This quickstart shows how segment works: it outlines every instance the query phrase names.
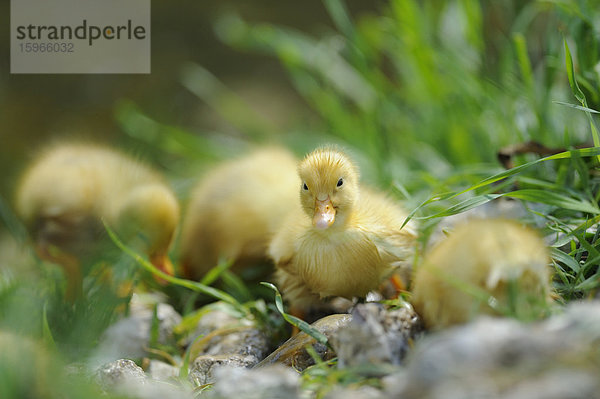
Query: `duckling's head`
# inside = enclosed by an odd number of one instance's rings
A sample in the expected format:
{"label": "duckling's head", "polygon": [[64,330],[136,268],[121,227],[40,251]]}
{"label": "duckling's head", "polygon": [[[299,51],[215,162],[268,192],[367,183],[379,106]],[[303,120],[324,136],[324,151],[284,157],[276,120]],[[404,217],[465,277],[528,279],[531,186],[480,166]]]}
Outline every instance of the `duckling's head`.
{"label": "duckling's head", "polygon": [[359,177],[357,169],[349,158],[337,149],[327,148],[321,148],[310,153],[300,164],[298,169],[301,180],[300,196],[302,208],[311,219],[314,227],[322,230],[334,225],[343,225],[352,211],[353,206],[357,200],[359,191],[358,184]]}
{"label": "duckling's head", "polygon": [[174,195],[165,185],[158,183],[152,183],[133,188],[122,200],[118,207],[115,218],[118,231],[138,248],[148,254],[151,262],[160,270],[170,275],[174,275],[174,268],[168,257],[168,251],[178,223],[180,208]]}

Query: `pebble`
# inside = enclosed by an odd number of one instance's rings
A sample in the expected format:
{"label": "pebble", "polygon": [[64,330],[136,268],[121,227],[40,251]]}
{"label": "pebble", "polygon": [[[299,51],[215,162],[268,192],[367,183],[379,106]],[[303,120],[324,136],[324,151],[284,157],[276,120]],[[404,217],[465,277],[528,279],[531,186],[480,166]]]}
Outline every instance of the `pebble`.
{"label": "pebble", "polygon": [[270,365],[265,367],[256,369],[244,369],[227,367],[219,368],[215,373],[216,381],[212,390],[207,393],[209,398],[227,399],[232,398],[259,399],[295,399],[300,398],[300,375],[295,371],[287,367],[280,365]]}
{"label": "pebble", "polygon": [[352,321],[346,326],[341,328],[333,337],[331,342],[338,356],[338,364],[340,368],[370,364],[390,364],[397,365],[401,364],[409,349],[414,339],[422,330],[422,325],[418,316],[409,304],[397,309],[388,309],[383,305],[375,303],[357,304],[352,313]]}
{"label": "pebble", "polygon": [[254,357],[257,363],[267,355],[269,350],[269,341],[267,336],[261,329],[257,328],[252,320],[240,319],[212,304],[213,310],[202,316],[198,323],[194,332],[187,341],[191,344],[197,337],[201,337],[195,343],[195,353],[198,355],[214,355],[235,354],[243,357],[250,356]]}
{"label": "pebble", "polygon": [[[305,349],[307,345],[312,345],[319,356],[324,360],[328,360],[335,357],[335,352],[324,345],[319,343],[313,338],[302,331],[289,339],[257,365],[256,367],[262,367],[271,364],[277,363],[292,367],[299,371],[301,371],[314,364],[314,360]],[[322,318],[311,325],[330,339],[343,327],[349,324],[352,316],[348,314],[335,314]]]}
{"label": "pebble", "polygon": [[384,399],[386,398],[385,394],[381,391],[373,387],[369,386],[361,386],[357,388],[352,388],[348,387],[344,388],[337,387],[325,395],[324,399]]}
{"label": "pebble", "polygon": [[96,378],[100,386],[105,390],[114,390],[121,386],[130,384],[133,385],[143,385],[146,381],[146,376],[142,368],[136,365],[132,360],[126,359],[121,359],[108,363],[99,368],[96,373]]}
{"label": "pebble", "polygon": [[440,398],[448,399],[474,397],[499,398],[600,398],[600,352],[594,350],[600,343],[600,302],[570,304],[563,314],[556,315],[542,322],[526,324],[509,319],[482,317],[471,323],[433,334],[419,342],[410,356],[405,369],[382,379],[386,394],[391,397],[434,399]]}
{"label": "pebble", "polygon": [[139,399],[192,399],[194,396],[190,390],[186,390],[184,386],[165,383],[153,380],[147,377],[143,370],[132,361],[128,359],[120,359],[101,366],[96,372],[96,379],[102,389],[107,392]]}
{"label": "pebble", "polygon": [[235,368],[249,368],[257,364],[256,359],[251,356],[243,356],[228,354],[222,355],[204,355],[197,357],[193,362],[188,377],[189,381],[196,386],[200,386],[212,383],[215,381],[215,372],[219,369],[224,367]]}
{"label": "pebble", "polygon": [[161,381],[170,381],[179,376],[179,368],[172,365],[155,359],[151,359],[149,363],[148,367],[146,371],[150,378],[154,380]]}

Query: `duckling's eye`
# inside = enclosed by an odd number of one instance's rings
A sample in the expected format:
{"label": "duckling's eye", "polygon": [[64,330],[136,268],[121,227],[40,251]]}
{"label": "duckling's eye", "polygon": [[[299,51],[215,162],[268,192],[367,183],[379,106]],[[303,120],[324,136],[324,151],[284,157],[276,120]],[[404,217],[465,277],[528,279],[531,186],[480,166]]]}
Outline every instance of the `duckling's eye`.
{"label": "duckling's eye", "polygon": [[344,182],[343,183],[343,178],[340,178],[337,183],[337,187],[341,187],[342,186]]}
{"label": "duckling's eye", "polygon": [[303,190],[308,191],[308,187],[306,183],[303,183],[303,187],[302,185]]}

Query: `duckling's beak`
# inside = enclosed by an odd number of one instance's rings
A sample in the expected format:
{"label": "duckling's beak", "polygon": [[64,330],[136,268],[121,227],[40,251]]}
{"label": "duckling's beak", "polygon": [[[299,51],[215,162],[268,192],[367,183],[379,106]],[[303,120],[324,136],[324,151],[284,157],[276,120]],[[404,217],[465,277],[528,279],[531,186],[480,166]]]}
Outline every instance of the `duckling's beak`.
{"label": "duckling's beak", "polygon": [[[174,267],[171,261],[166,254],[161,255],[157,254],[152,256],[151,256],[150,260],[153,265],[160,270],[168,275],[173,276],[174,274]],[[167,281],[159,277],[154,276],[155,280],[162,285],[166,285]]]}
{"label": "duckling's beak", "polygon": [[328,196],[325,200],[320,200],[316,199],[315,204],[315,211],[313,219],[313,226],[319,229],[325,229],[329,227],[334,223],[335,219],[336,211],[331,200]]}

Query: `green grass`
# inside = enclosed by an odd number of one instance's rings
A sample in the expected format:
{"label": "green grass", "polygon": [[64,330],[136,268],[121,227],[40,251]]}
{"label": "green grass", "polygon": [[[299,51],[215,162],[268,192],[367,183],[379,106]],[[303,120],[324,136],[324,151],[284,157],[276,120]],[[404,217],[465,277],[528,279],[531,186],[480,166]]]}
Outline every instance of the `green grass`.
{"label": "green grass", "polygon": [[[283,26],[245,20],[235,13],[223,13],[214,24],[215,33],[231,48],[277,58],[286,70],[292,85],[313,112],[310,125],[301,122],[282,133],[201,65],[181,65],[180,83],[240,133],[230,137],[220,132],[192,132],[189,128],[160,122],[125,98],[114,104],[114,116],[126,137],[122,143],[144,149],[161,161],[180,198],[185,198],[200,171],[256,143],[282,142],[301,155],[323,142],[336,142],[348,148],[360,160],[364,180],[397,196],[421,223],[420,254],[426,248],[430,232],[442,218],[464,212],[503,197],[522,202],[528,212],[522,220],[552,239],[552,265],[560,303],[595,295],[600,285],[600,235],[595,227],[600,221],[600,176],[598,168],[600,138],[597,119],[600,108],[600,33],[594,25],[600,16],[600,4],[592,0],[537,1],[496,4],[471,0],[457,2],[394,0],[385,3],[377,13],[351,16],[342,0],[327,0],[323,3],[335,27],[315,36]],[[44,347],[53,365],[67,363],[88,353],[128,299],[117,296],[117,286],[93,272],[87,280],[86,296],[75,306],[62,302],[62,279],[57,268],[32,259],[34,274],[21,274],[10,270],[10,263],[0,270],[0,329],[34,340]],[[286,332],[281,316],[289,318],[269,289],[250,285],[228,270],[228,262],[222,262],[201,283],[160,275],[172,284],[164,289],[185,317],[179,332],[183,336],[206,309],[198,311],[194,307],[220,300],[241,317],[251,318],[280,341]],[[52,378],[58,382],[42,397],[62,397],[60,393],[97,392],[93,386],[71,384],[55,377],[56,369],[37,371],[17,367],[18,377],[0,370],[2,397],[20,397],[29,393],[28,379]],[[378,380],[359,370],[335,370],[330,362],[319,362],[303,374],[303,386],[320,397],[337,384],[352,386],[363,384],[378,386]],[[505,146],[532,140],[565,151],[543,158],[528,154],[515,156],[516,168],[504,171],[495,156]],[[0,218],[18,243],[26,243],[24,230],[7,203],[0,198]],[[130,265],[134,262],[153,274],[161,273],[113,237]],[[190,360],[180,348],[169,348],[184,368]],[[24,344],[23,354],[29,353],[29,344]]]}

